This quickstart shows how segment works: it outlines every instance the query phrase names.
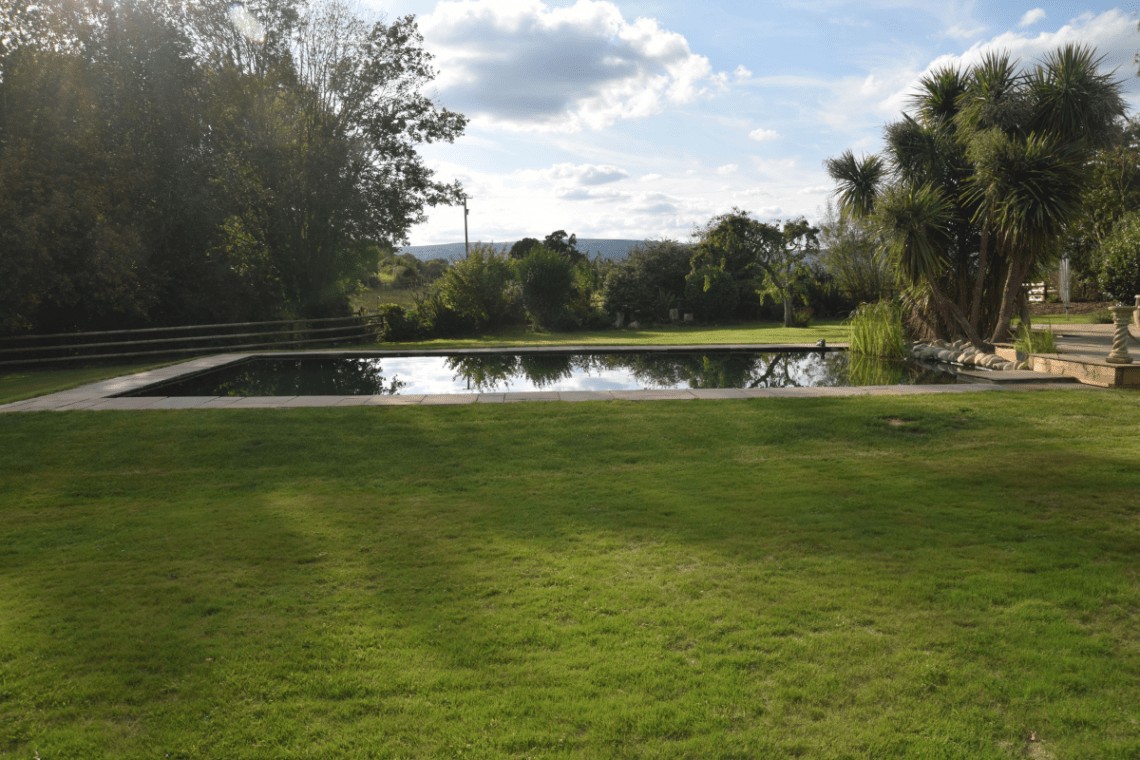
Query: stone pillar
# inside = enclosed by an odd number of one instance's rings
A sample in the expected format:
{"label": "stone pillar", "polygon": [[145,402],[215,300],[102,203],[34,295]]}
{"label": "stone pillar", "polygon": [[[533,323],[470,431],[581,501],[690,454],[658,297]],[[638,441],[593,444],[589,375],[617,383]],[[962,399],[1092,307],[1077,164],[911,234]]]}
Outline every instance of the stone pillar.
{"label": "stone pillar", "polygon": [[1128,353],[1127,344],[1129,336],[1128,327],[1129,319],[1134,307],[1124,306],[1116,306],[1109,308],[1114,317],[1114,331],[1112,351],[1106,359],[1107,363],[1118,364],[1131,364],[1133,360]]}
{"label": "stone pillar", "polygon": [[615,328],[622,328],[624,324],[625,316],[624,312],[618,312],[616,317]]}
{"label": "stone pillar", "polygon": [[[669,317],[671,322],[675,323],[679,321],[679,310],[675,308],[669,310]],[[1138,297],[1138,302],[1140,302],[1140,297]]]}
{"label": "stone pillar", "polygon": [[693,313],[685,313],[683,316],[683,321],[686,323],[690,323],[694,322],[694,317]]}
{"label": "stone pillar", "polygon": [[1135,296],[1136,305],[1134,313],[1134,321],[1137,327],[1140,327],[1140,294]]}

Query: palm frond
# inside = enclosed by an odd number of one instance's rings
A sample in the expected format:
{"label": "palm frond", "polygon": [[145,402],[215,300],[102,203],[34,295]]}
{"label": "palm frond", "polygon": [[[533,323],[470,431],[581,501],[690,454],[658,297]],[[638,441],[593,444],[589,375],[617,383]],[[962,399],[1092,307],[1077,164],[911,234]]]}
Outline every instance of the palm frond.
{"label": "palm frond", "polygon": [[1091,148],[1107,144],[1117,132],[1114,125],[1127,111],[1122,96],[1123,81],[1115,79],[1112,73],[1099,73],[1105,57],[1096,57],[1094,49],[1084,45],[1069,44],[1048,54],[1029,76],[1029,92],[1033,110],[1029,125],[1031,131],[1048,134],[1065,141],[1085,141]]}
{"label": "palm frond", "polygon": [[903,280],[912,285],[924,280],[933,282],[946,268],[946,251],[949,240],[948,227],[952,217],[950,204],[942,190],[931,184],[915,185],[902,183],[891,186],[883,193],[876,206],[875,215],[876,226],[886,243],[888,254]]}
{"label": "palm frond", "polygon": [[1031,134],[1024,141],[1012,139],[993,129],[971,142],[970,153],[975,165],[975,174],[971,179],[970,193],[981,201],[979,214],[989,222],[1006,248],[1030,251],[1051,249],[1080,208],[1080,201],[1088,171],[1080,147],[1045,135]]}
{"label": "palm frond", "polygon": [[837,158],[826,159],[824,163],[828,173],[837,184],[835,193],[838,197],[841,212],[859,217],[868,216],[873,209],[886,175],[886,167],[881,159],[875,155],[865,156],[860,159],[856,158],[851,150],[847,150]]}
{"label": "palm frond", "polygon": [[944,67],[922,77],[919,82],[919,92],[911,97],[911,104],[918,116],[918,120],[926,126],[935,127],[950,126],[961,107],[961,99],[968,89],[968,81],[957,67]]}
{"label": "palm frond", "polygon": [[986,54],[980,63],[971,69],[967,89],[959,99],[959,111],[955,118],[958,127],[970,132],[997,128],[1009,134],[1018,130],[1025,124],[1030,112],[1029,104],[1025,95],[1025,75],[1017,71],[1018,62],[1011,59],[1008,52]]}

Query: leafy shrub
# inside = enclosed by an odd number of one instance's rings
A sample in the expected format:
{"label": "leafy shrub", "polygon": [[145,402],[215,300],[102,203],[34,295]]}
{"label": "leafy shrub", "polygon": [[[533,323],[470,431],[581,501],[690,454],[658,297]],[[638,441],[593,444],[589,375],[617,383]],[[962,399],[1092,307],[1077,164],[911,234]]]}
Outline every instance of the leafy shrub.
{"label": "leafy shrub", "polygon": [[451,337],[469,332],[475,327],[468,318],[451,307],[442,295],[439,283],[420,290],[413,295],[422,324],[423,336]]}
{"label": "leafy shrub", "polygon": [[849,329],[851,353],[889,358],[902,358],[906,356],[905,342],[900,311],[895,304],[885,301],[862,305],[854,311],[845,324]]}
{"label": "leafy shrub", "polygon": [[814,314],[814,310],[810,307],[806,307],[794,309],[790,326],[800,328],[805,328],[811,326]]}
{"label": "leafy shrub", "polygon": [[495,247],[476,243],[471,249],[467,257],[456,262],[446,270],[439,282],[439,292],[447,307],[459,315],[460,319],[478,330],[496,326],[504,322],[511,309],[509,284],[512,278],[512,272],[508,256]]}
{"label": "leafy shrub", "polygon": [[1091,324],[1111,324],[1115,321],[1112,312],[1107,309],[1101,309],[1089,314]]}
{"label": "leafy shrub", "polygon": [[829,200],[823,219],[820,224],[820,243],[823,251],[822,264],[835,279],[836,285],[845,295],[856,303],[865,302],[873,303],[890,296],[897,290],[896,281],[887,258],[879,248],[878,242],[869,223],[852,216],[841,214]]}
{"label": "leafy shrub", "polygon": [[1101,247],[1102,259],[1099,280],[1100,288],[1106,297],[1117,302],[1131,305],[1135,295],[1140,294],[1140,213],[1134,212],[1124,215],[1105,239]]}
{"label": "leafy shrub", "polygon": [[387,303],[378,305],[377,314],[379,323],[378,338],[383,341],[390,342],[401,342],[415,340],[423,337],[424,331],[422,321],[415,310],[407,311],[397,304]]}
{"label": "leafy shrub", "polygon": [[686,278],[685,299],[688,308],[691,308],[697,317],[703,320],[723,319],[732,315],[736,308],[740,298],[738,286],[730,273],[718,267],[704,267],[692,273]]}
{"label": "leafy shrub", "polygon": [[416,286],[420,281],[418,270],[412,267],[397,264],[394,268],[394,273],[393,286],[398,289],[407,289]]}
{"label": "leafy shrub", "polygon": [[526,237],[514,243],[509,252],[509,258],[516,260],[520,260],[524,258],[530,250],[541,245],[540,241],[534,238]]}
{"label": "leafy shrub", "polygon": [[583,326],[588,330],[602,330],[607,329],[613,326],[613,322],[610,315],[607,311],[598,309],[591,309],[585,316]]}
{"label": "leafy shrub", "polygon": [[848,314],[860,302],[847,295],[836,276],[823,265],[813,262],[807,266],[801,293],[801,297],[814,312],[822,317],[844,314]]}
{"label": "leafy shrub", "polygon": [[542,246],[536,246],[515,264],[516,276],[522,288],[522,300],[528,316],[535,325],[544,329],[563,330],[576,326],[576,321],[569,307],[574,291],[574,266],[569,260],[558,253]]}
{"label": "leafy shrub", "polygon": [[623,261],[615,265],[606,278],[603,292],[605,307],[610,313],[624,312],[634,318],[663,320],[668,318],[668,310],[678,306],[686,287],[686,277],[690,271],[691,248],[671,240],[643,242],[631,250]]}

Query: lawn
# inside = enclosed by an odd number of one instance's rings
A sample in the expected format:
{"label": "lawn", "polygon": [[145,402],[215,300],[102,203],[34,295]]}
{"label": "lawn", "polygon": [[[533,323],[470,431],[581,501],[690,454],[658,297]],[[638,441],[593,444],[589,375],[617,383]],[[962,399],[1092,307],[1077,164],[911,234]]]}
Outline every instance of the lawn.
{"label": "lawn", "polygon": [[[1036,315],[1031,317],[1031,323],[1036,327],[1044,325],[1085,324],[1093,324],[1097,323],[1092,314],[1058,314],[1054,315]],[[1015,325],[1020,324],[1020,318],[1014,318],[1011,323]]]}
{"label": "lawn", "polygon": [[1135,393],[1075,389],[931,396],[441,407],[11,414],[0,417],[0,752],[22,758],[504,758],[545,757],[1135,759],[1140,753],[1140,399]]}
{"label": "lawn", "polygon": [[0,370],[0,404],[5,404],[36,396],[58,392],[86,384],[167,365],[172,362],[152,363],[118,364],[94,364],[86,366],[61,368],[44,365],[49,368],[25,368]]}
{"label": "lawn", "polygon": [[540,332],[521,327],[512,327],[474,337],[438,339],[405,343],[379,343],[370,347],[375,349],[394,348],[415,348],[438,349],[533,345],[691,345],[814,343],[823,338],[829,343],[846,343],[849,330],[840,320],[815,320],[808,328],[785,328],[778,322],[767,322],[720,326],[650,326],[639,329],[615,329],[561,333]]}
{"label": "lawn", "polygon": [[394,303],[406,309],[412,309],[416,307],[413,288],[396,288],[389,285],[383,285],[377,288],[362,288],[349,296],[350,307],[355,311],[361,308],[374,312],[378,304],[385,303]]}

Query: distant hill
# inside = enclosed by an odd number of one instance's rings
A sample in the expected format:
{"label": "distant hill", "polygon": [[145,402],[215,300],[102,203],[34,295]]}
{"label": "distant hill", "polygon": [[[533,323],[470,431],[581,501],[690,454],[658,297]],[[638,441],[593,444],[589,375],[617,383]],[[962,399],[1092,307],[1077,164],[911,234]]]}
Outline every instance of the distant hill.
{"label": "distant hill", "polygon": [[[645,241],[635,240],[607,239],[578,239],[577,244],[578,250],[589,253],[591,260],[599,255],[604,259],[610,260],[624,258],[629,249]],[[460,242],[440,245],[410,246],[400,249],[398,253],[410,253],[421,260],[438,259],[456,260],[464,257],[464,244]],[[496,242],[495,246],[508,250],[516,241]]]}

